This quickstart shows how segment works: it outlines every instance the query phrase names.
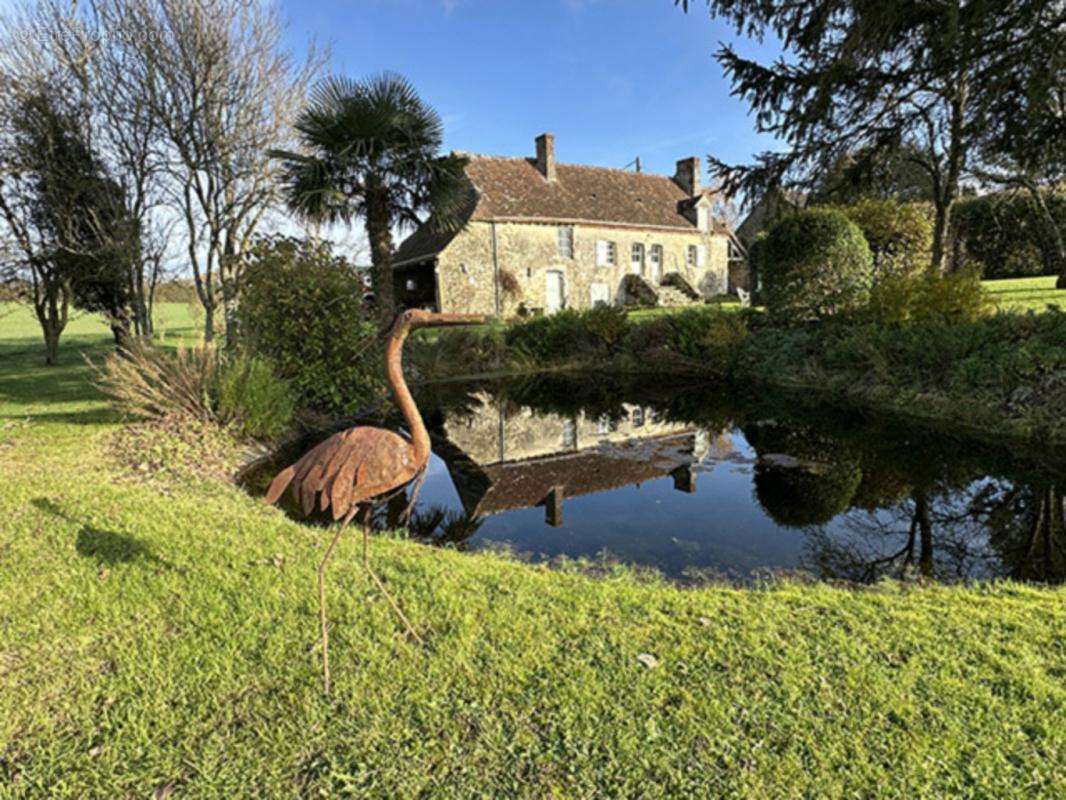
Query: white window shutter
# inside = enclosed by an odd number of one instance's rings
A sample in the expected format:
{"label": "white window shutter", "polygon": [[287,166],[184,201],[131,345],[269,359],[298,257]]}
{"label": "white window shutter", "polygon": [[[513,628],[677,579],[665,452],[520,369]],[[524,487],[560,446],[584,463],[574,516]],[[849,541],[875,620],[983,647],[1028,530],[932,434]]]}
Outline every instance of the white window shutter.
{"label": "white window shutter", "polygon": [[704,267],[706,263],[706,247],[703,245],[697,245],[697,267]]}
{"label": "white window shutter", "polygon": [[596,266],[607,266],[607,257],[608,243],[603,240],[598,240],[596,243]]}

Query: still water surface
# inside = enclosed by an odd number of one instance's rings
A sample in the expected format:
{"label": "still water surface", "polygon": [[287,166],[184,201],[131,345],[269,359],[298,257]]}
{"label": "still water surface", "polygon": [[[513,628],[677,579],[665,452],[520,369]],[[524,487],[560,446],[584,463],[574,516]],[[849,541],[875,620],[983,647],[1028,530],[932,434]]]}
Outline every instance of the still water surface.
{"label": "still water surface", "polygon": [[[811,404],[801,398],[735,397],[714,386],[666,386],[661,382],[543,376],[531,379],[437,386],[420,392],[419,402],[434,440],[434,454],[414,506],[410,529],[418,537],[463,549],[504,548],[535,562],[566,558],[614,561],[652,568],[681,581],[713,578],[747,582],[770,573],[805,573],[819,578],[871,582],[885,576],[949,581],[1007,576],[1022,580],[1058,583],[1066,579],[1066,462],[1062,455],[980,445],[929,427]],[[408,503],[401,496],[375,514],[376,525],[396,527]],[[258,472],[250,482],[261,487],[266,474],[313,443],[310,439]]]}

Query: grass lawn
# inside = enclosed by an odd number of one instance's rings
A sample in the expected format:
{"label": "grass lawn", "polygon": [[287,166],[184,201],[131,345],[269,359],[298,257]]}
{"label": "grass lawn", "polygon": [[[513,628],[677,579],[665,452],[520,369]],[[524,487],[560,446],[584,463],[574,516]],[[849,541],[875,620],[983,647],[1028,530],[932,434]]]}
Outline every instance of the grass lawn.
{"label": "grass lawn", "polygon": [[1000,307],[1006,310],[1027,310],[1044,311],[1049,304],[1056,304],[1066,311],[1066,290],[1055,289],[1056,276],[1039,276],[1039,277],[985,281],[985,286]]}
{"label": "grass lawn", "polygon": [[[1010,311],[1044,311],[1049,304],[1055,304],[1066,310],[1066,290],[1055,289],[1056,276],[1039,276],[1039,277],[985,281],[984,285],[1000,309]],[[635,320],[648,319],[674,312],[672,308],[635,309],[630,315]],[[724,296],[715,303],[723,310],[740,310],[740,303],[734,299]]]}
{"label": "grass lawn", "polygon": [[[1066,592],[1007,583],[948,588],[882,585],[868,591],[789,583],[758,589],[709,588],[683,591],[621,573],[606,580],[537,568],[489,555],[468,555],[391,539],[374,542],[374,563],[425,635],[426,647],[410,645],[360,572],[356,537],[343,542],[330,576],[334,694],[330,701],[321,694],[314,575],[327,533],[297,524],[227,484],[188,477],[138,479],[109,456],[109,442],[121,423],[90,386],[80,352],[103,355],[108,333],[90,318],[77,321],[63,340],[61,366],[45,369],[37,331],[26,315],[6,314],[0,325],[0,797],[276,797],[315,796],[471,798],[734,797],[1061,798],[1066,792]],[[192,333],[191,320],[174,308],[173,335]],[[640,654],[654,655],[657,667],[642,666]]]}

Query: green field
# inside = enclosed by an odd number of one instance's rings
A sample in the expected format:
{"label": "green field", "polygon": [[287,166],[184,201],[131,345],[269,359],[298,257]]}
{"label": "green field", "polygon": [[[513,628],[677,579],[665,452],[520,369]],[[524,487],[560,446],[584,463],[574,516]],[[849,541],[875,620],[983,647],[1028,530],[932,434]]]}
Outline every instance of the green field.
{"label": "green field", "polygon": [[[680,590],[625,573],[600,579],[383,538],[373,544],[376,566],[423,633],[426,646],[410,645],[360,572],[356,539],[346,540],[334,561],[330,589],[334,696],[321,693],[314,574],[327,533],[297,524],[222,481],[185,475],[146,475],[120,464],[111,446],[123,423],[91,386],[82,353],[100,358],[108,349],[105,327],[87,317],[77,320],[63,339],[61,366],[45,369],[37,329],[23,312],[0,315],[0,798],[173,797],[591,798],[844,797],[1061,798],[1066,792],[1066,592],[1006,583],[946,588],[883,584],[866,591],[786,582],[757,589],[711,588]],[[169,342],[196,332],[186,306],[161,309]],[[644,667],[640,655],[653,654],[659,666]]]}
{"label": "green field", "polygon": [[[998,308],[1007,311],[1045,311],[1048,305],[1057,305],[1066,310],[1066,290],[1056,290],[1056,276],[1038,276],[1040,277],[984,281],[985,286]],[[653,308],[634,311],[631,316],[636,319],[652,318],[673,311],[668,308]],[[718,304],[723,310],[739,310],[740,304],[734,299],[724,297]]]}
{"label": "green field", "polygon": [[984,282],[986,287],[999,307],[1005,310],[1026,310],[1045,311],[1048,305],[1057,305],[1066,311],[1066,290],[1055,290],[1056,276],[1040,276],[1031,278],[997,280]]}

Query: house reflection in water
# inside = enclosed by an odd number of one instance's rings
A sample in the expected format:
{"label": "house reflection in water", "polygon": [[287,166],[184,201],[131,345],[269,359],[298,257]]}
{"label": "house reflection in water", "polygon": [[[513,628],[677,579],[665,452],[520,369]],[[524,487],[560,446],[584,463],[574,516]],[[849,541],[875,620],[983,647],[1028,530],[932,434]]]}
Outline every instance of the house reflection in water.
{"label": "house reflection in water", "polygon": [[729,435],[662,420],[654,409],[624,403],[622,417],[590,417],[582,413],[567,417],[497,404],[486,393],[472,396],[478,406],[471,414],[448,414],[434,437],[434,451],[444,460],[465,511],[471,517],[484,517],[516,509],[544,506],[547,525],[561,526],[565,498],[594,494],[671,475],[678,492],[694,493],[699,464],[728,457],[733,447]]}

